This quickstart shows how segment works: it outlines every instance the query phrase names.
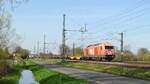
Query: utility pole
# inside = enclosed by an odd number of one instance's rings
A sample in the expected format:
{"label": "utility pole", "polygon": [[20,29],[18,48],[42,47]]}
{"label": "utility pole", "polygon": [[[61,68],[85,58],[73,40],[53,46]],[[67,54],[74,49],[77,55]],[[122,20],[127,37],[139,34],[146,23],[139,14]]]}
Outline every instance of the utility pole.
{"label": "utility pole", "polygon": [[121,53],[123,53],[124,49],[123,47],[124,43],[124,33],[122,32],[120,33],[121,37],[121,41],[120,39],[121,43],[121,46],[120,44],[121,49]]}
{"label": "utility pole", "polygon": [[73,43],[73,47],[72,52],[73,56],[75,56],[75,43]]}
{"label": "utility pole", "polygon": [[86,24],[83,26],[85,27],[80,29],[81,35],[81,40],[82,42],[81,47],[82,49],[81,56],[83,56],[83,52],[84,42],[84,33],[87,32],[87,27],[86,29],[87,24]]}
{"label": "utility pole", "polygon": [[37,41],[37,55],[39,55],[39,41]]}
{"label": "utility pole", "polygon": [[[65,32],[67,31],[70,32],[68,31],[73,32],[81,32],[81,42],[83,42],[84,38],[85,37],[83,37],[85,32],[87,32],[86,25],[85,23],[84,27],[81,27],[80,30],[74,30],[64,29],[64,31],[63,35],[66,35],[65,34]],[[83,48],[83,44],[81,44],[81,48]],[[82,51],[81,54],[82,55],[83,55]],[[64,36],[64,37],[65,37],[65,36]]]}
{"label": "utility pole", "polygon": [[34,44],[34,48],[33,53],[36,54],[36,46]]}
{"label": "utility pole", "polygon": [[81,32],[81,39],[83,42],[83,35],[86,31],[87,33],[86,24],[85,25],[85,30],[83,27],[79,30],[69,30],[64,27],[66,27],[65,22],[66,15],[64,13],[63,15],[63,26],[62,39],[62,56],[65,57],[66,50],[65,46],[66,48],[66,32],[68,31],[77,32]]}
{"label": "utility pole", "polygon": [[62,55],[64,59],[66,51],[65,49],[66,45],[66,44],[65,40],[66,42],[66,37],[65,33],[66,35],[65,23],[65,19],[66,15],[64,13],[63,15],[63,28],[62,37],[63,35],[62,40]]}
{"label": "utility pole", "polygon": [[124,46],[123,48],[124,44],[124,33],[122,32],[120,33],[119,33],[121,37],[120,42],[120,46],[121,56],[121,60],[123,63],[123,58]]}
{"label": "utility pole", "polygon": [[86,26],[88,25],[86,24],[85,24],[83,29],[83,26],[80,30],[81,34],[81,40],[83,41],[84,40],[83,36],[85,32],[87,32]]}
{"label": "utility pole", "polygon": [[43,45],[43,52],[45,55],[46,51],[46,35],[44,33]]}

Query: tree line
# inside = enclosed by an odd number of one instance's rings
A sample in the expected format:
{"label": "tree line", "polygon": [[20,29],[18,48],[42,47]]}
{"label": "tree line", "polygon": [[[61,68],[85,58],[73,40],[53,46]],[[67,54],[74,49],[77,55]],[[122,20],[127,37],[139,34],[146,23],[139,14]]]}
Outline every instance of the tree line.
{"label": "tree line", "polygon": [[142,48],[138,49],[138,50],[136,54],[135,54],[130,50],[129,49],[125,49],[123,53],[123,55],[120,51],[116,51],[116,58],[113,60],[118,61],[141,61],[150,62],[150,51],[146,48]]}

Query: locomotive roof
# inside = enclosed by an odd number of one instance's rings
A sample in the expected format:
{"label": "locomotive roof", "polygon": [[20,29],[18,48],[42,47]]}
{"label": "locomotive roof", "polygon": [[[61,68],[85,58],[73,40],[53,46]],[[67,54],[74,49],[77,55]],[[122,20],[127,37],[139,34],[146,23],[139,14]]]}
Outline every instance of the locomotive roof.
{"label": "locomotive roof", "polygon": [[107,43],[111,44],[111,42],[103,42],[105,43],[100,43],[88,45],[87,47],[95,46],[103,44],[107,44]]}
{"label": "locomotive roof", "polygon": [[92,44],[87,46],[87,47],[99,45],[104,43],[98,43],[96,44]]}

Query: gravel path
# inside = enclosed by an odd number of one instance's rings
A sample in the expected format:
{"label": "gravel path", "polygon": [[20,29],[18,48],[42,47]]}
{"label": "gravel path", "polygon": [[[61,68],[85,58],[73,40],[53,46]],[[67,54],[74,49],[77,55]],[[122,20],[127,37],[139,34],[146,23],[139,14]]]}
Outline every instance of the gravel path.
{"label": "gravel path", "polygon": [[129,77],[118,76],[110,74],[98,72],[90,71],[88,70],[84,70],[73,68],[64,67],[60,65],[49,64],[45,64],[41,62],[37,62],[39,63],[35,62],[38,64],[42,65],[52,70],[62,73],[69,75],[78,79],[84,79],[89,81],[90,82],[92,83],[90,84],[150,84],[150,81],[147,81],[138,79],[128,78]]}

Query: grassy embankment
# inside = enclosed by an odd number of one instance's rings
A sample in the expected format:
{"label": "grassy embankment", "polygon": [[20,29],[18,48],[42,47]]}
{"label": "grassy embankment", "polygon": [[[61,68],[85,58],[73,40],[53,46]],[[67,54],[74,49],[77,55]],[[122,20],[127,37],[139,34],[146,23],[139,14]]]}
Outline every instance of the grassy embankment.
{"label": "grassy embankment", "polygon": [[17,84],[20,77],[20,74],[23,69],[28,69],[32,71],[33,71],[35,78],[40,84],[88,84],[87,81],[83,80],[78,80],[63,74],[50,70],[41,66],[35,64],[30,61],[28,61],[27,60],[26,65],[24,68],[22,65],[16,65],[16,68],[14,69],[8,74],[1,79],[0,80],[0,84]]}
{"label": "grassy embankment", "polygon": [[19,80],[21,71],[23,67],[21,63],[21,66],[20,64],[16,64],[14,67],[16,68],[10,69],[12,70],[8,72],[10,73],[7,73],[4,77],[3,75],[0,79],[0,84],[17,84],[18,80]]}
{"label": "grassy embankment", "polygon": [[52,59],[54,60],[43,60],[46,62],[52,64],[58,64],[69,67],[74,67],[76,68],[90,70],[100,72],[109,73],[117,75],[120,75],[130,77],[142,79],[146,80],[150,80],[150,70],[135,69],[127,68],[123,67],[115,66],[100,64],[94,64],[80,63],[76,63],[64,62],[60,62],[62,61],[57,59],[57,60]]}
{"label": "grassy embankment", "polygon": [[88,84],[87,81],[82,80],[78,80],[63,74],[50,70],[41,66],[35,64],[31,62],[28,62],[27,65],[28,65],[27,68],[31,70],[31,72],[32,70],[35,76],[35,79],[41,83],[39,84]]}

